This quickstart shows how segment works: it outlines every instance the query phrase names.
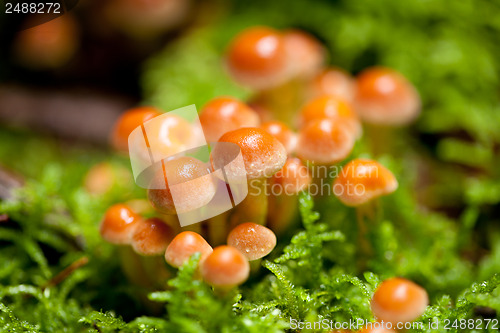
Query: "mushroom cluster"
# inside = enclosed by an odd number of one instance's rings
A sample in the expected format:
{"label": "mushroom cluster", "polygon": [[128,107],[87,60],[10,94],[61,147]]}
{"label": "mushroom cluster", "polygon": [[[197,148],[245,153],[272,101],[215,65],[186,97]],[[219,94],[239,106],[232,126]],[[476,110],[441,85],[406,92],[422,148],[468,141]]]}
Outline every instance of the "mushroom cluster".
{"label": "mushroom cluster", "polygon": [[[355,144],[363,135],[362,122],[390,126],[407,124],[418,115],[420,104],[418,93],[408,80],[394,70],[379,67],[366,69],[356,79],[340,68],[325,68],[326,52],[320,42],[310,34],[295,30],[280,31],[267,27],[254,27],[243,31],[230,43],[225,55],[225,63],[229,73],[236,82],[253,90],[255,95],[246,103],[231,96],[214,97],[199,112],[200,123],[207,142],[230,143],[239,147],[243,159],[248,186],[248,194],[244,200],[229,211],[194,225],[181,228],[176,218],[178,214],[202,207],[213,199],[218,187],[229,186],[222,177],[215,179],[207,176],[222,165],[229,154],[223,146],[217,145],[210,151],[210,161],[205,163],[193,157],[176,154],[164,161],[153,177],[153,186],[148,189],[148,200],[156,212],[156,218],[145,219],[123,204],[109,208],[101,227],[101,236],[109,242],[120,245],[130,245],[137,254],[148,256],[163,255],[170,266],[179,267],[194,253],[201,253],[199,272],[205,281],[217,288],[234,287],[244,282],[250,273],[250,263],[268,255],[276,245],[276,236],[286,232],[297,216],[298,195],[317,181],[328,181],[331,191],[343,204],[359,208],[381,196],[389,194],[397,189],[398,183],[390,171],[375,160],[353,159],[334,177],[316,174],[315,169],[337,167],[350,156]],[[137,128],[148,126],[148,145],[164,152],[178,152],[199,134],[184,121],[171,116],[167,125],[149,126],[150,120],[162,114],[154,107],[140,107],[127,111],[119,118],[111,135],[111,142],[116,151],[127,151],[130,133]],[[229,173],[242,171],[227,169]]]}

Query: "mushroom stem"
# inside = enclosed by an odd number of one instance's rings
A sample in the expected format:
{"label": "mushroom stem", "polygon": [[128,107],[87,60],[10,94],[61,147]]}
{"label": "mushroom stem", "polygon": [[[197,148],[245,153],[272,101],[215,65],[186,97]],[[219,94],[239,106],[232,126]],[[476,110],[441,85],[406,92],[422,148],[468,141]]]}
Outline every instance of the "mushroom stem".
{"label": "mushroom stem", "polygon": [[267,179],[253,179],[249,181],[248,195],[234,210],[230,217],[230,230],[242,223],[249,221],[262,225],[266,225],[266,220],[268,208],[267,191]]}
{"label": "mushroom stem", "polygon": [[152,282],[145,269],[143,265],[142,266],[141,256],[134,252],[130,246],[118,246],[118,253],[122,270],[129,281],[130,281],[135,285],[146,288],[150,288],[152,286]]}
{"label": "mushroom stem", "polygon": [[365,130],[366,134],[367,142],[369,142],[369,147],[373,155],[373,156],[377,157],[386,154],[390,154],[395,151],[396,146],[401,140],[403,133],[399,133],[398,129],[386,126],[371,124],[365,124]]}
{"label": "mushroom stem", "polygon": [[273,230],[277,235],[281,235],[285,233],[297,218],[298,214],[298,209],[299,205],[298,202],[299,194],[292,194],[290,195],[273,195],[269,196],[268,203],[268,207],[272,207],[268,210],[267,221],[269,228]]}
{"label": "mushroom stem", "polygon": [[208,233],[209,243],[213,246],[218,246],[224,244],[228,233],[228,221],[229,215],[228,211],[211,218],[207,221],[208,229]]}

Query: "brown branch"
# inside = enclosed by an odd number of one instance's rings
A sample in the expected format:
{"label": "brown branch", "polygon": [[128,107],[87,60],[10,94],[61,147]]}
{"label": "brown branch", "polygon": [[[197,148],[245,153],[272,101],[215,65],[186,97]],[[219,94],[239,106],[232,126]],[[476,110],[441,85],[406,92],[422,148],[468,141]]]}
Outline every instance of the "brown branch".
{"label": "brown branch", "polygon": [[74,262],[69,266],[55,276],[44,284],[41,288],[43,290],[49,287],[55,286],[63,281],[76,270],[81,267],[87,264],[89,260],[88,257],[84,256]]}

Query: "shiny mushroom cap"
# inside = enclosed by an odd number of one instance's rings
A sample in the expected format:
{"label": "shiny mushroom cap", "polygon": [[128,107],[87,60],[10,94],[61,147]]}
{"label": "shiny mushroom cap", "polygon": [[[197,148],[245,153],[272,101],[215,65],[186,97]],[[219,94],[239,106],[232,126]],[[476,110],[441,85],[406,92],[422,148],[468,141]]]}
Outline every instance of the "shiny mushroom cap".
{"label": "shiny mushroom cap", "polygon": [[174,237],[174,230],[158,218],[151,218],[144,220],[140,220],[135,227],[131,237],[131,244],[135,252],[147,256],[163,255],[167,247]]}
{"label": "shiny mushroom cap", "polygon": [[307,167],[303,164],[301,160],[297,158],[288,158],[282,169],[275,174],[271,182],[271,192],[274,192],[273,188],[277,186],[281,187],[281,192],[287,195],[292,195],[296,194],[305,189],[311,184],[312,178]]}
{"label": "shiny mushroom cap", "polygon": [[273,250],[276,245],[277,239],[273,231],[261,225],[250,222],[237,225],[229,234],[227,240],[227,244],[237,249],[251,261],[259,259],[269,254]]}
{"label": "shiny mushroom cap", "polygon": [[161,114],[160,110],[153,107],[143,106],[144,107],[139,107],[128,110],[121,115],[116,122],[112,131],[111,139],[111,143],[113,147],[117,150],[127,152],[128,150],[128,142],[129,136],[134,129],[157,116]]}
{"label": "shiny mushroom cap", "polygon": [[109,243],[120,245],[121,244],[130,244],[131,236],[137,224],[141,217],[135,213],[127,206],[123,204],[116,204],[110,207],[109,207],[100,226],[100,233],[102,238]]}
{"label": "shiny mushroom cap", "polygon": [[257,113],[244,103],[233,97],[217,97],[208,102],[202,109],[200,112],[200,121],[206,138],[208,142],[216,142],[224,133],[243,127],[256,127],[261,123]]}
{"label": "shiny mushroom cap", "polygon": [[281,142],[285,148],[288,154],[292,154],[295,150],[297,142],[297,136],[284,122],[279,121],[271,120],[273,121],[268,121],[261,124],[261,128],[263,129]]}
{"label": "shiny mushroom cap", "polygon": [[359,206],[377,197],[389,194],[395,191],[398,187],[398,183],[392,172],[376,161],[367,159],[355,159],[346,164],[334,182],[334,191],[337,197],[347,206]]}
{"label": "shiny mushroom cap", "polygon": [[392,323],[403,322],[410,322],[416,319],[422,315],[429,303],[428,294],[423,288],[409,280],[401,278],[391,278],[382,282],[378,287],[373,296],[371,303],[371,308],[373,313],[377,319]]}
{"label": "shiny mushroom cap", "polygon": [[167,263],[174,267],[181,267],[194,253],[201,253],[201,257],[200,262],[202,262],[213,250],[206,240],[200,235],[194,232],[189,231],[185,231],[178,234],[169,244],[165,252],[165,259]]}
{"label": "shiny mushroom cap", "polygon": [[178,214],[188,212],[199,208],[209,203],[215,194],[216,190],[216,184],[212,177],[206,164],[195,158],[186,156],[177,158],[172,160],[164,161],[163,167],[158,167],[148,190],[148,199],[156,210],[162,213],[169,214]]}
{"label": "shiny mushroom cap", "polygon": [[215,248],[213,251],[201,264],[201,273],[205,281],[212,286],[225,289],[234,287],[241,284],[247,280],[250,272],[250,266],[248,260],[240,251],[235,248],[230,246],[223,245]]}
{"label": "shiny mushroom cap", "polygon": [[[287,156],[286,150],[282,144],[275,138],[264,130],[259,128],[242,128],[224,134],[219,140],[219,142],[227,142],[237,144],[241,150],[248,179],[261,179],[270,177],[282,168],[286,160]],[[222,147],[217,145],[212,153],[212,161],[216,161],[220,163],[226,159],[227,151]]]}
{"label": "shiny mushroom cap", "polygon": [[330,95],[324,95],[313,99],[304,105],[300,111],[299,116],[299,127],[303,127],[313,120],[322,119],[326,118],[331,119],[340,118],[345,121],[347,126],[352,130],[356,138],[360,137],[362,132],[361,122],[360,124],[358,117],[349,103],[337,97]]}
{"label": "shiny mushroom cap", "polygon": [[321,44],[315,37],[303,31],[295,29],[284,31],[283,35],[284,41],[288,54],[289,61],[291,64],[292,75],[300,77],[311,77],[319,71],[325,62],[326,54],[325,48]]}
{"label": "shiny mushroom cap", "polygon": [[271,28],[259,26],[246,29],[236,36],[230,45],[227,54],[227,65],[230,73],[237,82],[245,86],[256,89],[264,89],[273,87],[285,81],[289,76],[289,65],[285,43],[281,33]]}
{"label": "shiny mushroom cap", "polygon": [[379,67],[372,67],[360,73],[356,81],[356,91],[355,104],[356,110],[362,120],[368,123],[379,125],[396,126],[405,125],[413,121],[420,114],[421,101],[418,93],[412,84],[404,77],[399,73],[391,69]]}
{"label": "shiny mushroom cap", "polygon": [[325,165],[329,165],[337,163],[348,157],[354,147],[355,139],[355,135],[352,131],[347,123],[342,118],[338,118],[332,119],[322,119],[312,120],[300,130],[298,138],[297,149],[297,155],[300,159],[311,162],[315,164]]}

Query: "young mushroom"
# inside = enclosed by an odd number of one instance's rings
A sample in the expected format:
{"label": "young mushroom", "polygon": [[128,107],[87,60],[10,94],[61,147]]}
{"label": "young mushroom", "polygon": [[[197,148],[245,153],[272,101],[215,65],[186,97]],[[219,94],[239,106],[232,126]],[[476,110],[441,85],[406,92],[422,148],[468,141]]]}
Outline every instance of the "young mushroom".
{"label": "young mushroom", "polygon": [[297,156],[301,159],[315,164],[326,165],[331,165],[339,162],[348,157],[354,147],[355,139],[355,134],[350,128],[349,124],[344,120],[338,117],[333,119],[318,119],[308,122],[299,132],[297,147]]}
{"label": "young mushroom", "polygon": [[260,127],[270,134],[282,143],[289,155],[290,154],[294,153],[296,147],[297,141],[297,135],[284,123],[280,121],[274,121],[269,121],[262,123]]}
{"label": "young mushroom", "polygon": [[235,98],[231,97],[219,97],[211,100],[201,109],[199,117],[206,139],[209,143],[216,142],[224,133],[243,127],[257,127],[260,122],[258,114],[247,105]]}
{"label": "young mushroom", "polygon": [[300,129],[313,120],[322,119],[333,119],[337,118],[345,120],[346,124],[358,139],[361,136],[362,132],[361,124],[356,114],[349,103],[337,97],[330,95],[324,95],[313,99],[304,105],[300,111],[298,121]]}
{"label": "young mushroom", "polygon": [[250,262],[261,258],[269,254],[273,250],[276,245],[277,239],[273,231],[261,225],[249,222],[236,226],[229,234],[227,240],[227,244],[239,250]]}
{"label": "young mushroom", "polygon": [[130,208],[123,204],[115,204],[108,209],[100,226],[100,235],[107,242],[118,245],[123,245],[130,244],[132,234],[137,224],[141,217],[132,211]]}
{"label": "young mushroom", "polygon": [[194,253],[201,253],[200,263],[214,250],[212,248],[202,236],[192,231],[185,231],[178,234],[169,244],[165,252],[165,259],[167,263],[176,268],[181,267]]}
{"label": "young mushroom", "polygon": [[234,38],[227,51],[227,66],[230,73],[236,82],[247,87],[260,90],[270,88],[278,85],[289,79],[289,64],[285,42],[281,33],[271,28],[259,26],[246,29]]}
{"label": "young mushroom", "polygon": [[419,114],[421,104],[419,94],[411,83],[399,73],[389,68],[377,67],[372,67],[361,72],[358,76],[356,82],[355,108],[357,112],[363,121],[374,125],[395,126],[406,125],[415,119]]}
{"label": "young mushroom", "polygon": [[343,203],[348,206],[360,206],[378,197],[392,193],[397,189],[398,183],[392,172],[376,161],[367,159],[354,159],[345,165],[340,173],[334,182],[334,190],[335,194],[339,199]]}
{"label": "young mushroom", "polygon": [[314,77],[309,84],[307,94],[309,98],[319,97],[325,95],[329,95],[337,97],[349,102],[353,102],[355,94],[355,81],[353,77],[343,69],[332,67],[325,70]]}
{"label": "young mushroom", "polygon": [[[163,166],[157,169],[148,192],[148,199],[156,210],[161,213],[171,215],[185,213],[201,207],[209,203],[215,194],[216,190],[216,184],[210,175],[210,171],[206,164],[195,158],[185,156],[162,162]],[[172,194],[172,189],[175,189],[175,195]]]}
{"label": "young mushroom", "polygon": [[279,235],[285,232],[296,217],[298,212],[298,194],[309,186],[312,180],[309,170],[306,165],[305,166],[299,158],[288,158],[282,169],[275,174],[270,182],[270,195],[268,200],[270,209],[269,208],[267,219],[269,227]]}
{"label": "young mushroom", "polygon": [[250,267],[248,259],[239,251],[235,247],[223,245],[222,246],[216,247],[211,254],[207,256],[205,260],[201,264],[201,273],[204,280],[209,284],[217,288],[224,290],[230,289],[243,283],[248,279],[250,271]]}
{"label": "young mushroom", "polygon": [[401,278],[390,278],[381,283],[376,290],[371,301],[371,308],[374,315],[377,319],[395,324],[399,322],[405,323],[413,321],[422,315],[429,303],[428,295],[425,289],[411,281]]}
{"label": "young mushroom", "polygon": [[161,111],[153,107],[143,106],[130,109],[123,113],[116,122],[111,135],[111,143],[113,147],[117,150],[127,152],[128,150],[128,142],[129,136],[134,129],[157,116],[161,115]]}
{"label": "young mushroom", "polygon": [[163,255],[167,247],[174,237],[174,230],[160,219],[158,218],[151,218],[139,221],[133,231],[131,237],[131,245],[135,252],[141,255],[150,256]]}
{"label": "young mushroom", "polygon": [[288,55],[288,60],[291,65],[292,76],[296,77],[307,78],[312,76],[318,72],[324,64],[326,56],[325,48],[322,45],[315,37],[303,31],[295,29],[284,31],[283,36]]}
{"label": "young mushroom", "polygon": [[[239,205],[231,217],[233,226],[245,221],[252,220],[259,224],[264,224],[267,212],[266,180],[282,168],[286,160],[287,154],[283,145],[274,137],[262,129],[258,128],[242,128],[224,134],[219,140],[219,142],[227,142],[237,144],[241,150],[247,177],[249,182],[248,195]],[[226,149],[218,145],[214,149],[211,156],[212,164],[216,163],[222,166],[226,164],[225,161],[227,153]],[[214,165],[214,169],[218,169],[218,165]]]}

